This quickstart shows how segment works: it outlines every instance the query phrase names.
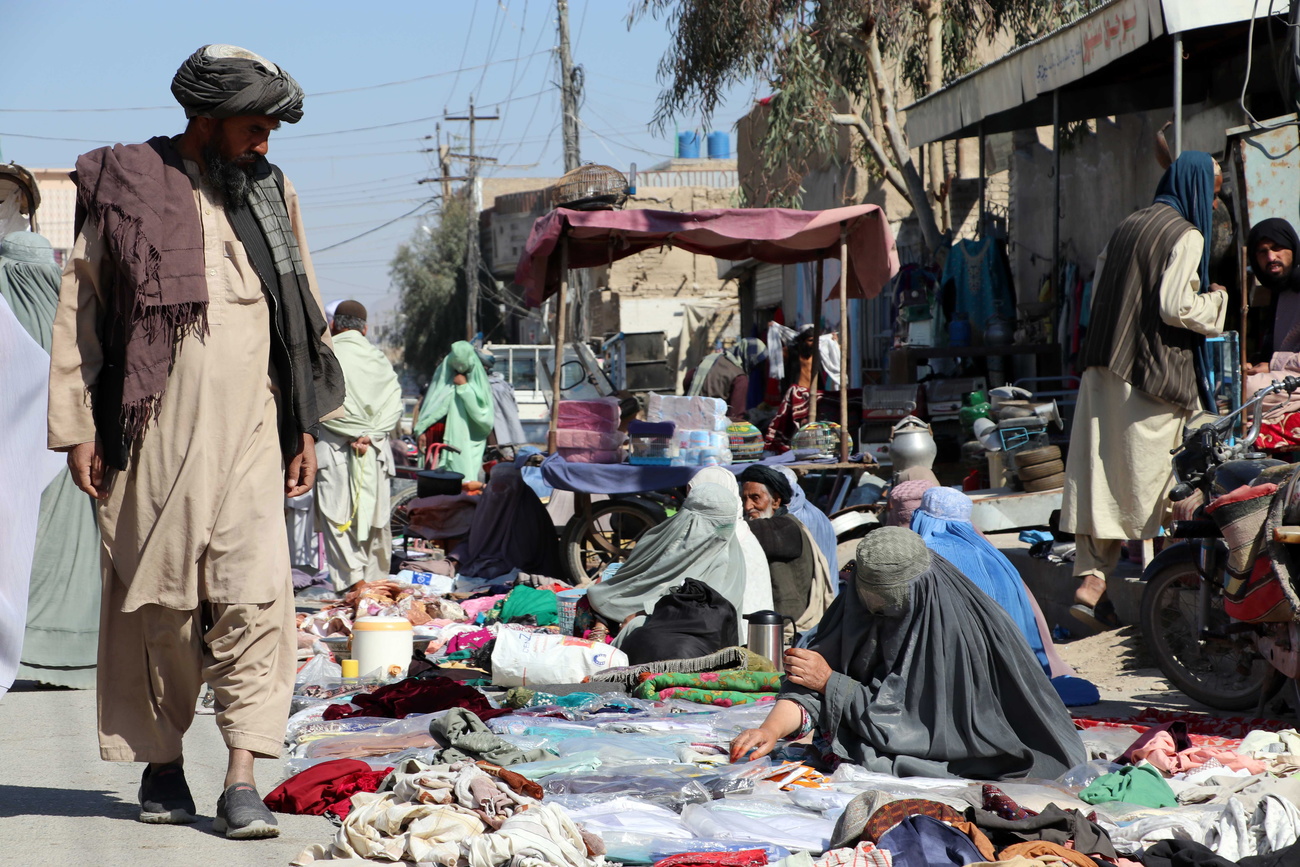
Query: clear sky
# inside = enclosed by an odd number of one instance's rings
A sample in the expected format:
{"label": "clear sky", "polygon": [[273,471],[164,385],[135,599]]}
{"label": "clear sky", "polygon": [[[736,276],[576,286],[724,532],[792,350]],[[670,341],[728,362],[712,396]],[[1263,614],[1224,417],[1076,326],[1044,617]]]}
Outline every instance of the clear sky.
{"label": "clear sky", "polygon": [[[78,154],[101,145],[181,132],[185,119],[169,94],[170,79],[183,59],[203,43],[241,44],[283,66],[307,92],[304,119],[272,135],[270,157],[294,182],[300,192],[317,274],[326,300],[353,296],[377,312],[395,304],[386,267],[396,247],[417,230],[438,185],[417,182],[437,174],[432,137],[442,114],[462,114],[471,96],[483,113],[499,112],[502,120],[478,125],[478,152],[499,158],[502,167],[484,170],[500,176],[558,176],[562,171],[555,0],[372,0],[368,2],[195,2],[191,0],[43,0],[6,3],[7,46],[0,54],[0,74],[8,86],[0,107],[0,149],[3,159],[31,167],[71,167]],[[673,154],[673,130],[657,136],[647,126],[659,90],[655,71],[669,38],[661,23],[645,19],[628,31],[629,0],[570,0],[570,30],[574,62],[583,66],[587,82],[581,112],[581,158],[625,169],[634,161],[642,169]],[[755,95],[742,87],[730,95],[711,127],[731,132]],[[443,135],[467,137],[467,123],[443,122]],[[683,118],[681,129],[700,127],[699,119]]]}

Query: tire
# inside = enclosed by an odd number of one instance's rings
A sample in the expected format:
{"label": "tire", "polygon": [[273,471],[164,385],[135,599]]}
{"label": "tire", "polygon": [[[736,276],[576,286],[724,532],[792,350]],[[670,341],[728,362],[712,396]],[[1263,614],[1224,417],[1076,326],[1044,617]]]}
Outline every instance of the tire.
{"label": "tire", "polygon": [[1019,452],[1014,455],[1015,466],[1020,470],[1035,465],[1060,460],[1062,455],[1058,446],[1048,446]]}
{"label": "tire", "polygon": [[[1162,672],[1175,687],[1193,699],[1220,710],[1238,711],[1257,706],[1268,673],[1268,665],[1255,651],[1250,633],[1239,633],[1235,640],[1210,638],[1201,640],[1196,633],[1196,617],[1200,579],[1196,564],[1189,558],[1166,563],[1146,579],[1140,612],[1140,627],[1145,641]],[[1223,597],[1212,589],[1208,628],[1219,633],[1232,622],[1223,609]]]}
{"label": "tire", "polygon": [[666,512],[658,505],[635,499],[620,499],[616,498],[592,504],[590,521],[584,520],[583,514],[575,514],[565,527],[561,536],[562,566],[569,581],[576,586],[588,586],[611,562],[625,562],[641,536],[648,530],[667,519]]}
{"label": "tire", "polygon": [[394,537],[403,536],[409,524],[409,515],[408,506],[411,501],[417,498],[417,483],[413,480],[396,478],[391,481],[390,496],[390,527]]}
{"label": "tire", "polygon": [[1023,487],[1026,492],[1035,493],[1053,490],[1064,487],[1065,476],[1063,472],[1058,473],[1029,481],[1022,479]]}
{"label": "tire", "polygon": [[1064,464],[1060,459],[1039,464],[1035,464],[1018,470],[1018,477],[1025,483],[1055,475],[1064,473]]}

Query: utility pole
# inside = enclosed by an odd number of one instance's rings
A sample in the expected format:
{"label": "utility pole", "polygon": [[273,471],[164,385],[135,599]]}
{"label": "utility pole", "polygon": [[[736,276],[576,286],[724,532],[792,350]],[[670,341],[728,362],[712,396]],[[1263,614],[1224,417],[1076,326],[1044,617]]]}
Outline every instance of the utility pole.
{"label": "utility pole", "polygon": [[574,69],[570,50],[568,20],[568,0],[557,0],[562,109],[562,121],[565,173],[580,167],[580,160],[578,109],[582,72]]}
{"label": "utility pole", "polygon": [[476,155],[476,122],[484,120],[500,120],[499,114],[488,115],[476,114],[472,96],[471,96],[467,115],[445,117],[450,121],[466,121],[469,125],[469,153],[461,156],[469,161],[468,180],[468,238],[465,269],[468,289],[467,308],[467,340],[472,341],[478,331],[479,273],[481,256],[479,242],[478,211],[479,205],[477,183],[479,162],[494,161]]}

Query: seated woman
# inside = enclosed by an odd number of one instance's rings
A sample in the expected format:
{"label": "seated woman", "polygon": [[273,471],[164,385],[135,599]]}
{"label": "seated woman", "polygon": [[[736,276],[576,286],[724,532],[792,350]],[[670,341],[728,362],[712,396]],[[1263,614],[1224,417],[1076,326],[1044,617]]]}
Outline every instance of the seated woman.
{"label": "seated woman", "polygon": [[502,462],[495,465],[477,505],[466,541],[452,556],[458,561],[458,572],[462,575],[486,579],[495,579],[517,569],[523,572],[555,578],[560,575],[558,539],[551,517],[537,495],[524,481],[520,468],[515,464]]}
{"label": "seated woman", "polygon": [[772,610],[774,605],[769,564],[761,545],[743,518],[743,504],[740,498],[740,489],[736,474],[721,466],[702,468],[691,480],[690,489],[707,484],[716,484],[736,494],[737,509],[735,531],[743,555],[745,571],[745,586],[741,605],[737,612],[741,618],[742,644],[747,643],[746,626],[742,616],[756,612]]}
{"label": "seated woman", "polygon": [[1068,712],[1007,614],[911,530],[886,526],[867,535],[857,547],[855,591],[842,593],[825,617],[811,648],[786,651],[786,675],[775,706],[761,727],[743,732],[732,743],[731,759],[758,758],[771,751],[779,739],[817,730],[828,743],[832,761],[845,761],[897,776],[955,776],[973,779],[1055,778],[1087,758]]}
{"label": "seated woman", "polygon": [[[677,515],[644,533],[628,559],[612,577],[591,587],[586,598],[593,612],[619,629],[614,644],[620,647],[644,624],[658,601],[692,577],[716,592],[733,607],[730,634],[701,636],[706,644],[718,644],[704,653],[713,652],[742,640],[736,616],[742,609],[746,580],[744,555],[735,531],[740,502],[736,490],[713,484],[694,484]],[[683,649],[663,658],[678,658],[697,654]],[[723,617],[712,625],[721,631]]]}

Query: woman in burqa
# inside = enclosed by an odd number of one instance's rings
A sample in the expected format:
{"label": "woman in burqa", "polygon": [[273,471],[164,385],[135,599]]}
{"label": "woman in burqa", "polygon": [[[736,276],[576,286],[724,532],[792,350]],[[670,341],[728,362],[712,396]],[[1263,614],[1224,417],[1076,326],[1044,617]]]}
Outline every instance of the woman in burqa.
{"label": "woman in burqa", "polygon": [[[764,551],[743,517],[743,505],[740,500],[738,479],[735,474],[726,468],[715,466],[701,469],[691,480],[690,488],[707,484],[715,484],[736,493],[737,511],[735,528],[736,536],[743,554],[745,573],[745,584],[741,606],[738,611],[744,627],[743,617],[754,612],[772,610],[774,605],[769,564]],[[747,637],[742,631],[741,644],[747,643]]]}
{"label": "woman in burqa", "polygon": [[[658,602],[692,578],[714,593],[701,619],[709,621],[692,624],[692,631],[712,636],[710,653],[741,640],[737,614],[743,609],[746,580],[745,559],[737,534],[739,498],[735,487],[707,484],[693,484],[679,512],[667,521],[650,529],[639,539],[630,557],[613,576],[592,586],[586,596],[592,611],[619,630],[614,645],[623,648],[653,613]],[[681,658],[700,654],[686,651],[677,641],[658,658]]]}
{"label": "woman in burqa", "polygon": [[494,403],[486,373],[474,347],[466,341],[457,341],[437,368],[421,407],[415,427],[417,438],[438,421],[446,421],[443,441],[459,450],[459,454],[446,449],[440,452],[437,468],[461,473],[468,482],[480,480],[487,439],[494,426]]}
{"label": "woman in burqa", "polygon": [[537,495],[524,480],[517,462],[513,463],[501,462],[494,466],[475,510],[471,527],[463,547],[452,555],[458,560],[458,574],[487,579],[497,578],[517,569],[527,573],[555,578],[559,575],[558,540],[551,517]]}
{"label": "woman in burqa", "polygon": [[868,534],[857,547],[855,591],[842,593],[827,613],[811,648],[786,651],[786,676],[776,703],[761,728],[744,731],[732,742],[731,759],[758,758],[770,752],[778,739],[817,731],[828,746],[831,761],[845,761],[897,776],[961,777],[970,779],[1055,778],[1086,759],[1086,753],[1065,707],[1007,614],[943,558],[931,552],[917,534],[905,528],[885,527]]}

